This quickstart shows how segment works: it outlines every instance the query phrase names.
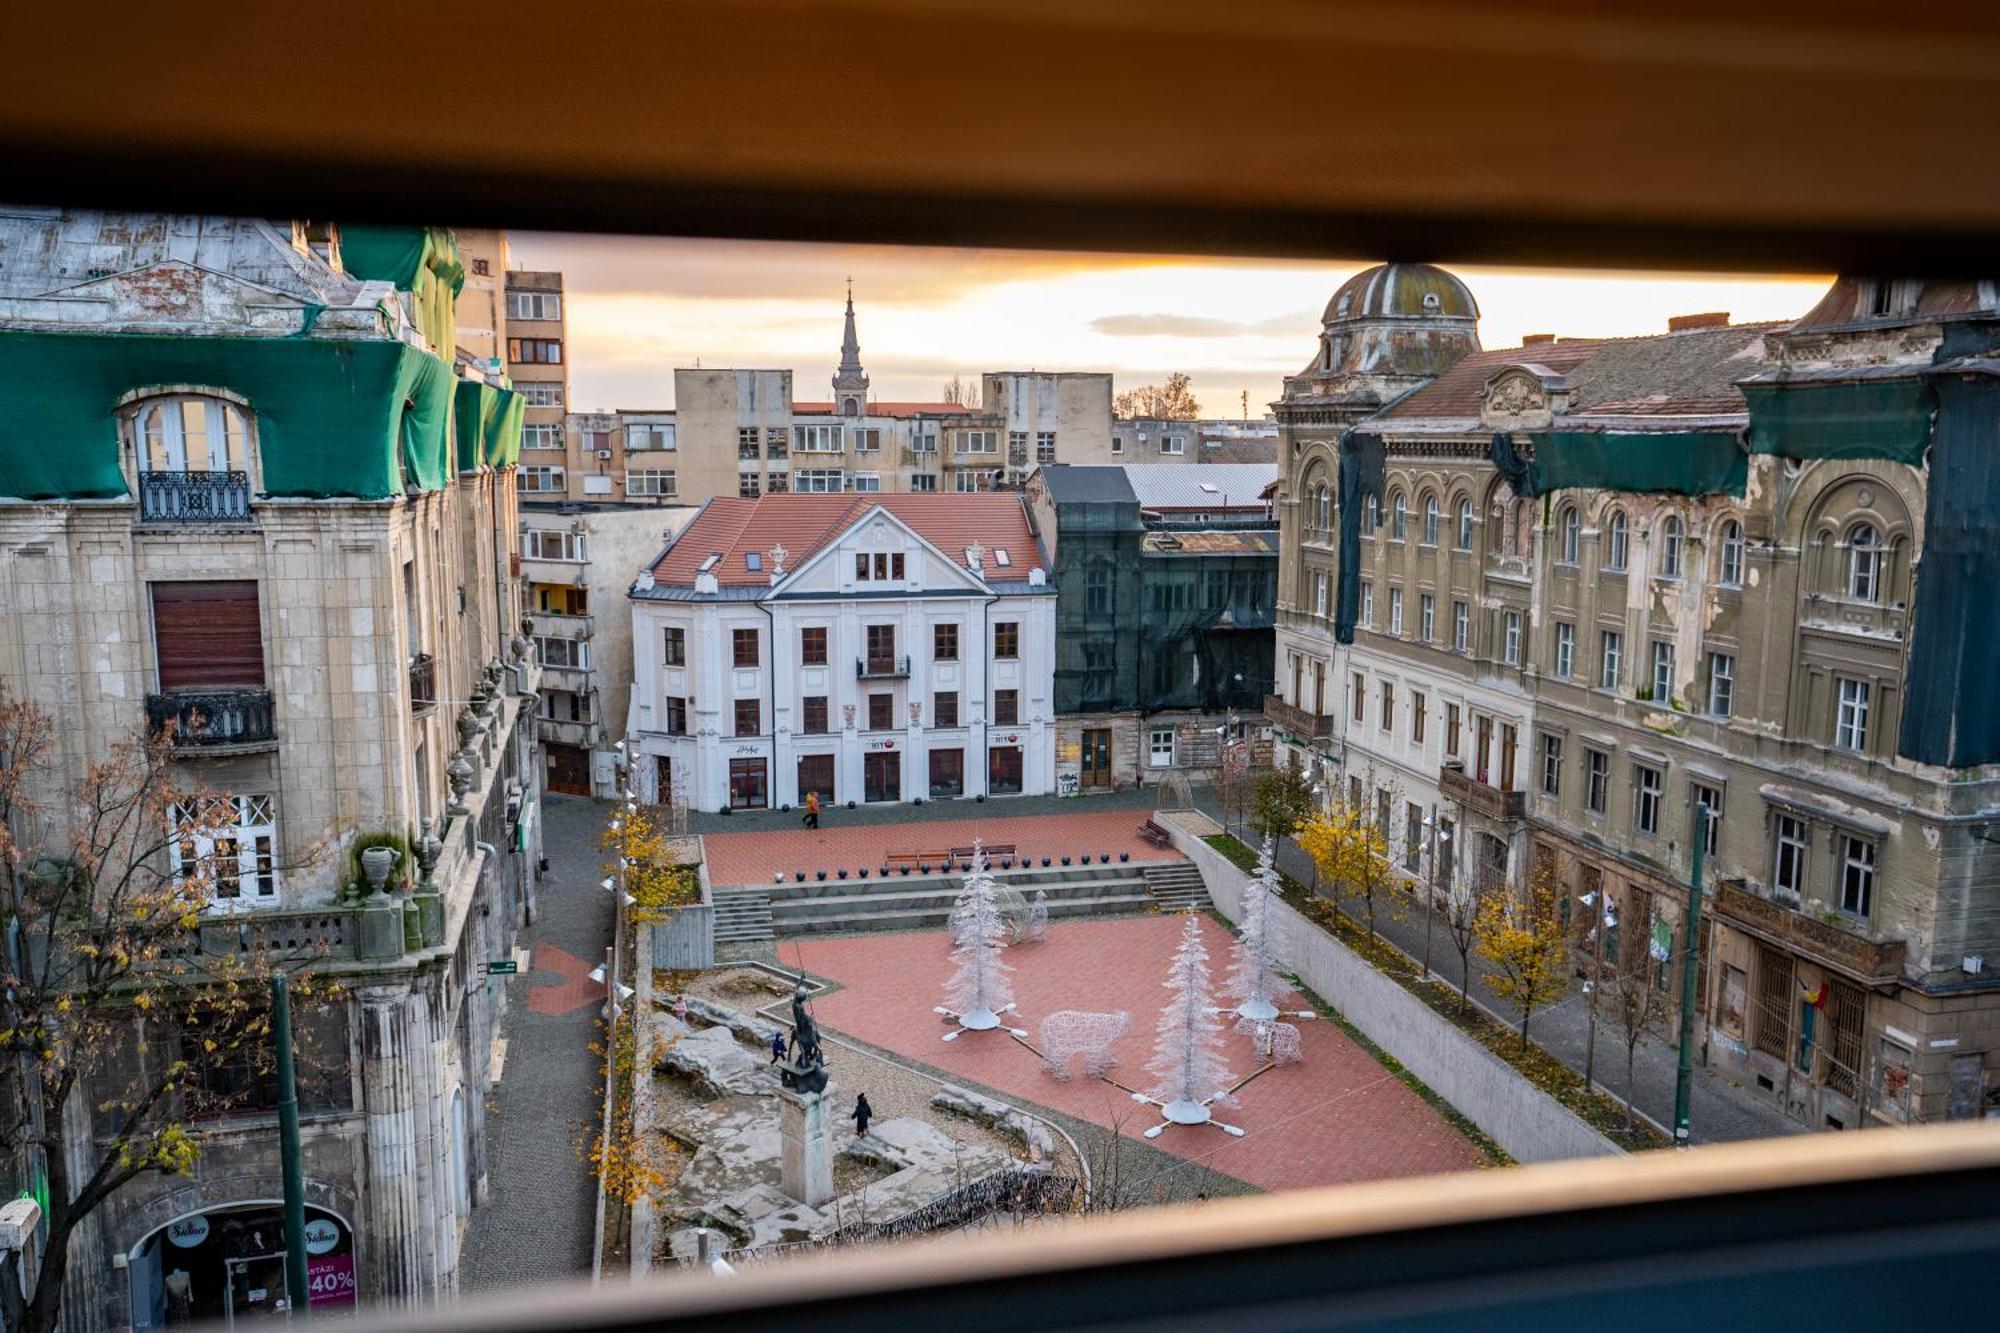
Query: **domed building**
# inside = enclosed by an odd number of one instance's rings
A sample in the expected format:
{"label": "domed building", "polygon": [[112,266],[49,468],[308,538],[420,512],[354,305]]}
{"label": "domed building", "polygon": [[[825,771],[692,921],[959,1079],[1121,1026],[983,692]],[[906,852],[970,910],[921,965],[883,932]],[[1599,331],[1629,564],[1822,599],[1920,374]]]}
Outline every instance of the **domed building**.
{"label": "domed building", "polygon": [[1389,263],[1373,267],[1351,277],[1336,290],[1325,309],[1315,358],[1298,375],[1287,377],[1278,410],[1279,420],[1304,425],[1345,425],[1368,415],[1447,370],[1480,347],[1477,330],[1479,308],[1467,286],[1450,272],[1429,264]]}

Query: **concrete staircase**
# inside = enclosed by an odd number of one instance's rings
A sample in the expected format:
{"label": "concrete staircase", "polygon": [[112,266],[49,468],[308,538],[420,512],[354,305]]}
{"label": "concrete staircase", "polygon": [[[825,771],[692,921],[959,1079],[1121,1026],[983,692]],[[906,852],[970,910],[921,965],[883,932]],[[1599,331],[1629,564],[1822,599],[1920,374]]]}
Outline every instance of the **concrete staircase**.
{"label": "concrete staircase", "polygon": [[[962,885],[962,875],[897,875],[881,878],[796,882],[761,887],[716,889],[717,943],[741,943],[819,933],[943,928]],[[1044,894],[1050,918],[1137,913],[1153,909],[1159,900],[1150,889],[1147,865],[1127,863],[994,872],[1001,885],[1018,890],[1031,903],[1038,891]]]}
{"label": "concrete staircase", "polygon": [[770,892],[764,888],[753,887],[719,888],[712,893],[715,909],[715,940],[717,944],[754,943],[773,939],[773,918]]}
{"label": "concrete staircase", "polygon": [[1148,865],[1143,870],[1144,884],[1161,912],[1167,913],[1191,910],[1205,912],[1211,909],[1212,903],[1199,870],[1188,860]]}

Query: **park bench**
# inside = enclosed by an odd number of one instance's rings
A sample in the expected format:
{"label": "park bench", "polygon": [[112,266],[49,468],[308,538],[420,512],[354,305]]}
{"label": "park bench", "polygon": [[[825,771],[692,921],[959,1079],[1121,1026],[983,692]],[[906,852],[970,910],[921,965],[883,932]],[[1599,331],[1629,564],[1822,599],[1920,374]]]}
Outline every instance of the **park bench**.
{"label": "park bench", "polygon": [[1164,848],[1169,847],[1172,841],[1170,832],[1150,818],[1138,827],[1138,834],[1149,843],[1157,847]]}

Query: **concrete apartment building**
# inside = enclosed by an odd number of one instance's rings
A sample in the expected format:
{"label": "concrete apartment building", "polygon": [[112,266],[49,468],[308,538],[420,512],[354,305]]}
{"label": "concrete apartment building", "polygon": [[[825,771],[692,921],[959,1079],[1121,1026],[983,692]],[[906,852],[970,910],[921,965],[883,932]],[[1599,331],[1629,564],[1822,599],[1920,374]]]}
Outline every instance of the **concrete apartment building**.
{"label": "concrete apartment building", "polygon": [[1213,772],[1231,752],[1249,771],[1269,764],[1271,735],[1262,718],[1262,702],[1272,688],[1272,648],[1278,565],[1278,526],[1265,493],[1279,476],[1275,464],[1204,467],[1130,463],[1123,466],[1064,466],[1038,470],[1028,481],[1025,497],[1052,562],[1057,589],[1055,692],[1058,791],[1064,794],[1109,790],[1159,780],[1169,772]]}
{"label": "concrete apartment building", "polygon": [[1019,495],[782,495],[712,499],[630,586],[635,693],[629,742],[641,798],[708,811],[793,806],[814,790],[829,804],[1047,794],[1053,789],[1055,602],[1048,566]]}
{"label": "concrete apartment building", "polygon": [[[1724,316],[1688,316],[1660,336],[1609,340],[1532,339],[1522,348],[1479,352],[1470,293],[1443,271],[1386,265],[1346,284],[1347,312],[1330,307],[1320,355],[1277,406],[1286,446],[1276,717],[1290,748],[1320,766],[1332,789],[1380,809],[1400,864],[1418,871],[1424,815],[1454,835],[1438,862],[1445,882],[1553,870],[1573,897],[1604,891],[1618,923],[1602,941],[1611,967],[1639,968],[1671,992],[1695,837],[1707,836],[1698,1052],[1813,1128],[2000,1114],[2000,989],[1985,961],[2000,945],[2000,866],[1989,842],[2000,734],[1984,697],[1993,648],[1959,631],[1974,585],[2000,562],[1982,451],[2000,414],[1989,367],[2000,329],[1994,284],[1843,279],[1795,323],[1732,327]],[[1705,831],[1695,827],[1698,802],[1720,813]]]}
{"label": "concrete apartment building", "polygon": [[[507,953],[533,902],[538,761],[530,718],[539,672],[517,637],[515,465],[519,416],[498,380],[453,370],[453,300],[462,260],[448,231],[10,207],[0,217],[0,379],[15,407],[0,442],[0,677],[56,719],[60,779],[74,783],[112,747],[148,729],[174,728],[176,763],[213,793],[232,836],[176,849],[168,874],[213,867],[217,894],[192,935],[206,951],[234,950],[241,940],[318,939],[348,998],[301,1018],[324,1038],[323,1062],[302,1081],[305,1191],[315,1244],[316,1306],[424,1303],[454,1290],[463,1224],[484,1193],[490,1045],[503,997],[467,970]],[[281,1284],[272,1258],[242,1251],[243,1236],[276,1234],[281,1187],[273,1105],[255,1099],[199,1128],[205,1154],[192,1176],[148,1173],[120,1188],[77,1237],[64,1316],[81,1330],[265,1314]],[[353,839],[376,832],[413,840],[390,898],[356,887]],[[162,1057],[140,1020],[121,1059],[137,1064]],[[70,808],[52,791],[36,793],[56,818]]]}
{"label": "concrete apartment building", "polygon": [[509,270],[504,272],[505,322],[502,331],[507,375],[526,405],[518,486],[526,498],[568,499],[572,491],[582,492],[581,434],[575,442],[566,423],[570,404],[566,307],[561,273]]}
{"label": "concrete apartment building", "polygon": [[642,567],[694,517],[694,508],[645,504],[524,502],[521,506],[522,552],[521,581],[526,629],[543,672],[538,725],[545,765],[544,789],[567,794],[610,797],[618,791],[614,762],[617,744],[625,739],[632,686],[633,628],[624,601],[632,570]]}

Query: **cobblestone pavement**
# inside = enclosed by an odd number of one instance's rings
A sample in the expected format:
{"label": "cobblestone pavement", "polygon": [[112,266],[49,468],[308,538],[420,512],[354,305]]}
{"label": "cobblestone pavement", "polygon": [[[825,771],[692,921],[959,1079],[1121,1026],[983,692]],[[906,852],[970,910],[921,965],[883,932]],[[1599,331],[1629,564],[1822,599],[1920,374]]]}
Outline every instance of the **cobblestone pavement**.
{"label": "cobblestone pavement", "polygon": [[522,935],[521,946],[532,950],[531,965],[511,981],[504,1035],[508,1043],[503,1076],[489,1103],[489,1198],[474,1214],[466,1238],[460,1285],[473,1291],[588,1276],[595,1225],[595,1186],[578,1150],[598,1117],[602,1093],[599,1059],[589,1048],[599,1035],[600,1004],[572,1004],[577,969],[594,967],[612,940],[612,899],[597,888],[601,856],[597,837],[610,806],[582,798],[549,795],[542,802],[544,852],[551,866],[538,891],[539,919]]}
{"label": "cobblestone pavement", "polygon": [[[999,818],[1125,810],[1150,812],[1156,807],[1155,790],[1149,786],[1076,797],[995,797],[983,803],[968,799],[927,801],[922,806],[906,803],[857,804],[852,810],[842,806],[827,806],[821,821],[826,829],[859,825],[902,825],[937,820],[957,820],[988,817]],[[690,812],[689,831],[696,834],[800,829],[801,813],[797,810],[744,810],[726,814]]]}
{"label": "cobblestone pavement", "polygon": [[1017,813],[1007,806],[955,807],[955,819],[846,825],[847,811],[828,812],[819,830],[804,829],[796,812],[785,826],[755,831],[708,832],[703,837],[712,885],[769,885],[775,872],[791,879],[796,871],[875,875],[890,853],[904,851],[934,854],[938,860],[954,846],[970,846],[977,836],[990,846],[1013,845],[1024,855],[1060,857],[1127,854],[1132,862],[1179,860],[1179,852],[1153,846],[1137,834],[1146,812],[1068,800],[1060,813],[1040,814]]}
{"label": "cobblestone pavement", "polygon": [[[1720,1074],[1697,1064],[1690,1114],[1691,1140],[1696,1143],[1741,1140],[1804,1132],[1804,1128],[1781,1113],[1774,1105]],[[1582,1072],[1590,1039],[1588,999],[1575,984],[1563,1000],[1532,1015],[1530,1038],[1575,1071]],[[1639,1048],[1635,1065],[1635,1108],[1662,1126],[1671,1129],[1678,1057],[1669,1041],[1646,1041]],[[1603,1091],[1622,1099],[1626,1086],[1624,1045],[1609,1017],[1601,1013],[1595,1043],[1594,1080]],[[1377,931],[1415,960],[1424,957],[1425,919],[1414,899],[1402,899],[1403,915],[1391,918],[1378,906]],[[1470,957],[1470,996],[1505,1025],[1516,1026],[1519,1020],[1488,986],[1491,968],[1475,954]],[[1456,982],[1461,962],[1443,927],[1436,924],[1429,951],[1433,973]],[[1315,875],[1310,859],[1288,838],[1279,851],[1280,868],[1303,883],[1312,884]],[[1196,806],[1220,819],[1212,787],[1195,788]]]}
{"label": "cobblestone pavement", "polygon": [[[1304,1061],[1258,1075],[1216,1119],[1244,1128],[1246,1136],[1234,1139],[1210,1127],[1171,1127],[1150,1145],[1266,1191],[1478,1168],[1486,1160],[1475,1146],[1329,1021],[1299,1021]],[[1157,1123],[1157,1114],[1108,1082],[1079,1077],[1058,1083],[1035,1054],[999,1031],[964,1034],[947,1044],[948,1028],[931,1009],[943,999],[952,946],[944,931],[787,940],[807,971],[843,985],[815,1000],[815,1014],[828,1028],[937,1069],[953,1081],[974,1080],[996,1090],[1000,1098],[1043,1106],[1134,1138]],[[1045,942],[1013,946],[1005,953],[1019,1010],[1008,1016],[1033,1035],[1054,1010],[1126,1011],[1130,1029],[1112,1045],[1117,1083],[1144,1089],[1164,995],[1163,980],[1184,926],[1180,918],[1148,916],[1054,922]],[[1231,935],[1211,919],[1198,919],[1218,984],[1229,968]],[[1226,1066],[1241,1079],[1258,1069],[1246,1036],[1224,1030]],[[1304,1007],[1296,995],[1284,1007]]]}

